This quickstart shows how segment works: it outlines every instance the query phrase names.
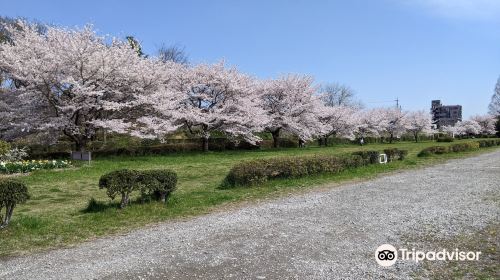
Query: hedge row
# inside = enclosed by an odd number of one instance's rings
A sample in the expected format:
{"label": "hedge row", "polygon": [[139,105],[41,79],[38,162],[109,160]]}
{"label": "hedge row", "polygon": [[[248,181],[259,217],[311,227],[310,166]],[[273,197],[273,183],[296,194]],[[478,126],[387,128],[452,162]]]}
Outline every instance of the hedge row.
{"label": "hedge row", "polygon": [[156,198],[165,203],[168,197],[176,188],[177,180],[177,176],[175,172],[171,170],[153,170],[141,171],[125,169],[113,171],[102,176],[99,181],[99,188],[101,189],[105,188],[108,196],[113,200],[117,195],[121,196],[120,208],[124,208],[129,202],[129,197],[132,192],[139,191],[143,201],[148,198]]}
{"label": "hedge row", "polygon": [[450,136],[442,136],[437,138],[437,142],[453,142],[454,140],[455,139]]}
{"label": "hedge row", "polygon": [[[160,155],[165,155],[182,152],[189,152],[202,151],[202,146],[200,141],[186,141],[182,143],[174,143],[138,146],[134,146],[115,148],[106,148],[92,151],[93,157],[124,156],[137,156]],[[272,140],[265,140],[260,142],[259,145],[253,145],[244,141],[236,142],[232,142],[228,139],[209,139],[209,147],[211,151],[238,150],[253,150],[263,148],[269,148],[273,145]],[[30,152],[29,159],[67,159],[71,156],[69,150],[65,151],[44,151],[36,150]],[[294,148],[298,147],[298,142],[291,139],[282,138],[280,141],[280,148]]]}
{"label": "hedge row", "polygon": [[352,155],[356,155],[361,157],[365,162],[370,164],[374,164],[379,162],[379,155],[380,155],[379,151],[372,150],[369,150],[365,151],[361,151],[353,152]]}
{"label": "hedge row", "polygon": [[423,149],[417,156],[420,157],[428,156],[434,154],[443,154],[447,153],[460,152],[476,150],[483,147],[490,147],[500,145],[500,140],[496,140],[492,139],[493,140],[483,140],[472,142],[461,143],[448,146],[434,146]]}
{"label": "hedge row", "polygon": [[487,147],[500,146],[500,139],[491,139],[487,140],[478,140],[477,142],[479,143],[480,147]]}
{"label": "hedge row", "polygon": [[399,160],[404,160],[406,157],[408,153],[408,150],[402,150],[395,148],[390,148],[388,149],[384,149],[384,153],[387,155],[387,159],[388,161]]}
{"label": "hedge row", "polygon": [[242,162],[234,166],[229,172],[222,184],[224,187],[243,186],[249,186],[262,183],[268,180],[278,178],[294,178],[323,173],[337,173],[349,168],[356,168],[370,163],[370,160],[359,155],[343,156],[338,156],[318,155],[316,156],[288,157],[280,157]]}

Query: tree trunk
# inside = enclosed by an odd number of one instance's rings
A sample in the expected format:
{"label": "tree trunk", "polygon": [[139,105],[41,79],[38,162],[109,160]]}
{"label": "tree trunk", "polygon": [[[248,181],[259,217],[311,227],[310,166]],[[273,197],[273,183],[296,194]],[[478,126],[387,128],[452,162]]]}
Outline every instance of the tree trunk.
{"label": "tree trunk", "polygon": [[415,141],[417,144],[418,142],[418,133],[416,132],[414,133]]}
{"label": "tree trunk", "polygon": [[129,199],[128,194],[124,193],[122,193],[121,203],[120,204],[120,208],[124,208],[128,205],[129,201]]}
{"label": "tree trunk", "polygon": [[279,141],[280,129],[278,129],[276,130],[271,133],[273,138],[273,147],[275,148],[279,148]]}
{"label": "tree trunk", "polygon": [[105,129],[103,129],[103,146],[105,147],[107,144],[107,130]]}
{"label": "tree trunk", "polygon": [[75,143],[76,151],[83,152],[85,152],[87,142],[84,140],[79,140],[75,141]]}
{"label": "tree trunk", "polygon": [[327,147],[328,147],[328,140],[329,136],[324,136],[323,138],[324,146]]}
{"label": "tree trunk", "polygon": [[209,150],[209,137],[204,137],[206,136],[202,137],[202,141],[203,149],[204,152],[208,152]]}
{"label": "tree trunk", "polygon": [[392,133],[390,134],[389,143],[392,144],[393,143],[393,139],[394,137]]}
{"label": "tree trunk", "polygon": [[166,192],[161,192],[160,195],[160,201],[163,203],[167,202],[166,201]]}
{"label": "tree trunk", "polygon": [[15,204],[11,205],[6,205],[6,215],[0,226],[0,228],[4,228],[8,226],[10,222],[13,212],[15,205]]}
{"label": "tree trunk", "polygon": [[299,148],[301,148],[305,147],[305,141],[301,139],[300,140],[299,138],[298,143]]}

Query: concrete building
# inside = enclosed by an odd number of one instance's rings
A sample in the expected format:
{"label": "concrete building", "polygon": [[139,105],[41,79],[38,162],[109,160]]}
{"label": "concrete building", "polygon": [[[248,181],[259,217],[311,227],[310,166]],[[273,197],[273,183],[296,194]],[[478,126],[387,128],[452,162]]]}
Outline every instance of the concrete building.
{"label": "concrete building", "polygon": [[455,125],[458,121],[462,121],[462,105],[442,105],[441,100],[432,100],[431,107],[431,111],[433,123],[436,128],[439,128],[443,126],[451,126]]}

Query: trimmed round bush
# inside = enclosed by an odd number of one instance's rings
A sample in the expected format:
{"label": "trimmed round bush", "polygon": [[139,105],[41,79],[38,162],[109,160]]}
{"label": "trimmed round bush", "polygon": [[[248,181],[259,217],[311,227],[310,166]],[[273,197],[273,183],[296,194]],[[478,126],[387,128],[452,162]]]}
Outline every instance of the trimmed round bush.
{"label": "trimmed round bush", "polygon": [[143,195],[157,197],[161,202],[166,202],[170,194],[176,189],[177,181],[177,174],[173,170],[165,169],[163,170],[148,170],[140,172],[139,179],[141,186],[141,191]]}
{"label": "trimmed round bush", "polygon": [[[0,182],[0,229],[7,227],[12,217],[13,211],[16,205],[25,202],[29,197],[28,188],[24,183],[17,180],[11,179],[1,179]],[[4,207],[6,209],[4,218],[1,213]]]}
{"label": "trimmed round bush", "polygon": [[140,173],[135,170],[123,169],[110,172],[102,176],[99,181],[99,188],[101,189],[105,188],[108,196],[113,200],[119,193],[121,196],[120,208],[126,207],[129,203],[129,197],[132,192],[141,189],[141,185],[139,181],[139,177]]}

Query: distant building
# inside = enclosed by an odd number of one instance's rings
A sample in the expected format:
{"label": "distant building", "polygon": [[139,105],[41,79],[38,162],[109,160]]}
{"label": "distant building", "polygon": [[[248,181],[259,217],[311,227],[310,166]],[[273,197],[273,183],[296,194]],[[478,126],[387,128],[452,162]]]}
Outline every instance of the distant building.
{"label": "distant building", "polygon": [[442,105],[440,100],[432,100],[431,107],[431,111],[433,123],[436,128],[439,128],[443,126],[451,126],[455,125],[458,121],[462,121],[462,105]]}

